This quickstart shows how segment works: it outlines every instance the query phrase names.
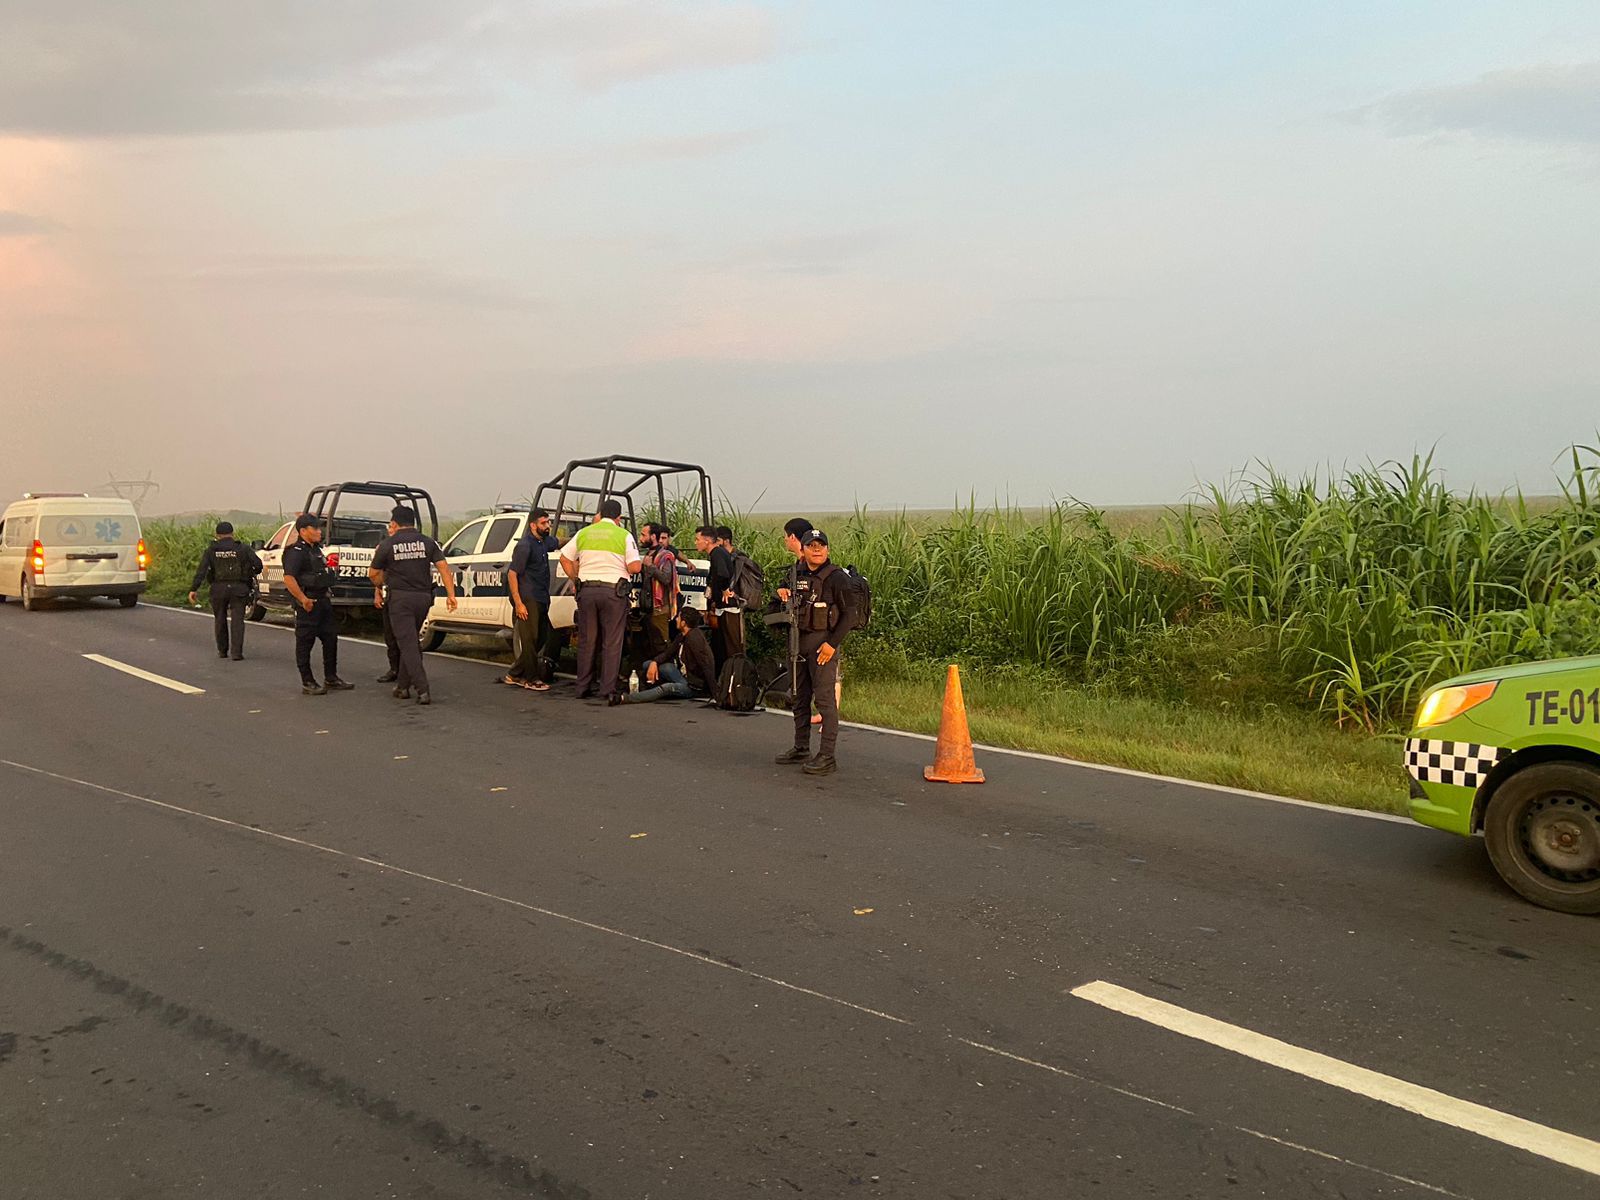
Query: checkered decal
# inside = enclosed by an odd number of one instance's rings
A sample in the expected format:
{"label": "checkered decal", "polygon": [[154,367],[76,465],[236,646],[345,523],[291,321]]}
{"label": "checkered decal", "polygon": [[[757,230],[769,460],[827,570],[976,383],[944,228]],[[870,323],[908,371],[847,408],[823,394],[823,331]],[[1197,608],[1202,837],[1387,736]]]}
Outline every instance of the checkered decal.
{"label": "checkered decal", "polygon": [[1442,784],[1476,789],[1482,784],[1491,770],[1507,752],[1499,748],[1472,743],[1410,738],[1406,744],[1406,764],[1408,772],[1420,782]]}

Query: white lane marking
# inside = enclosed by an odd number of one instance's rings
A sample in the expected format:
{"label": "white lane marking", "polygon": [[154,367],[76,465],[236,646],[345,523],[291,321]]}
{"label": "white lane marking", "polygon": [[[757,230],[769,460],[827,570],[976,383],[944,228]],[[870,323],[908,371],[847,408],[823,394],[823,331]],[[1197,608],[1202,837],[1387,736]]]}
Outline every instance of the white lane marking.
{"label": "white lane marking", "polygon": [[[904,1026],[918,1028],[914,1022],[831,995],[688,950],[443,879],[256,826],[248,825],[158,800],[2,758],[1,765],[182,815],[198,818],[236,830],[373,867],[561,921],[669,953]],[[1245,1127],[1206,1117],[1187,1109],[1085,1075],[948,1033],[943,1036],[985,1053],[1192,1118],[1214,1127],[1227,1129],[1460,1200],[1457,1193]]]}
{"label": "white lane marking", "polygon": [[1106,1008],[1282,1069],[1595,1175],[1600,1175],[1600,1143],[1315,1052],[1103,981],[1095,981],[1073,989],[1071,994]]}
{"label": "white lane marking", "polygon": [[235,829],[245,833],[283,842],[453,890],[669,953],[860,1012],[899,1025],[912,1025],[910,1021],[854,1002],[738,966],[701,953],[622,931],[608,926],[367,857],[269,830],[13,761],[0,759],[1,765]]}
{"label": "white lane marking", "polygon": [[[1425,827],[1405,816],[1308,801],[1302,799],[1182,778],[1020,749],[976,743],[975,750],[1172,785],[1180,788],[1211,792],[1265,801],[1328,813],[1390,822],[1423,832],[1430,832]],[[932,743],[937,740],[933,735],[850,721],[840,721],[842,727]],[[503,670],[504,664],[442,651],[429,651],[431,656],[478,664]],[[157,610],[202,617],[206,614],[151,604]],[[384,645],[379,641],[344,637],[340,639],[376,646]],[[791,714],[783,710],[768,708],[762,711],[791,720]],[[284,626],[262,626],[291,632]]]}
{"label": "white lane marking", "polygon": [[85,659],[186,695],[204,694],[204,689],[162,676],[99,654],[82,654]]}

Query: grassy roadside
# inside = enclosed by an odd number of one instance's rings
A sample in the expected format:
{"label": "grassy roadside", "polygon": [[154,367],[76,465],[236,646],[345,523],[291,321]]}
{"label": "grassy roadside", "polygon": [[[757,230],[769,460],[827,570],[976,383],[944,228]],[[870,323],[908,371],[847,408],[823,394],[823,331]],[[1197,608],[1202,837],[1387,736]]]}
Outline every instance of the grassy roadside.
{"label": "grassy roadside", "polygon": [[[974,741],[1303,799],[1325,804],[1403,814],[1407,792],[1397,744],[1392,738],[1337,730],[1313,715],[1294,711],[1237,714],[1064,685],[1046,689],[1035,679],[977,669],[963,672],[963,689]],[[842,716],[848,720],[923,733],[937,733],[944,683],[943,670],[881,672],[870,667],[853,671],[847,657]]]}

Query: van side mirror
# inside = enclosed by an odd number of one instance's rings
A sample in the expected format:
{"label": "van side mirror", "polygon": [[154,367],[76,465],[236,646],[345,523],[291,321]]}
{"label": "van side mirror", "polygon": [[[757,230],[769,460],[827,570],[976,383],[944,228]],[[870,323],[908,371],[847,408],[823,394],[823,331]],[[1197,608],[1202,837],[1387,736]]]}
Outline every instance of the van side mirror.
{"label": "van side mirror", "polygon": [[258,539],[251,542],[251,548],[256,551],[260,551],[264,549],[265,545],[264,541]]}

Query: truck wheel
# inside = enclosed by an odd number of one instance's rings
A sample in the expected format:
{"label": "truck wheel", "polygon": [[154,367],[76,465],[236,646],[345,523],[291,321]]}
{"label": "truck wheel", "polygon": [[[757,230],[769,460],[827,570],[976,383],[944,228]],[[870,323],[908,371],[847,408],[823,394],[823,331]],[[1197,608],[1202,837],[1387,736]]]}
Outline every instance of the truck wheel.
{"label": "truck wheel", "polygon": [[1484,821],[1484,835],[1491,860],[1504,881],[1524,898],[1552,910],[1574,914],[1600,914],[1600,770],[1574,762],[1550,762],[1533,765],[1509,777],[1492,795]]}
{"label": "truck wheel", "polygon": [[437,650],[444,642],[446,634],[440,631],[423,630],[419,634],[419,644],[422,651],[427,652]]}
{"label": "truck wheel", "polygon": [[253,623],[257,623],[263,621],[267,614],[267,610],[265,606],[258,604],[246,610],[246,619]]}
{"label": "truck wheel", "polygon": [[122,595],[117,598],[122,608],[132,608],[138,605],[138,597],[135,593],[131,595]]}
{"label": "truck wheel", "polygon": [[24,610],[32,612],[39,611],[42,605],[42,601],[36,595],[33,581],[25,574],[21,583],[21,598]]}

